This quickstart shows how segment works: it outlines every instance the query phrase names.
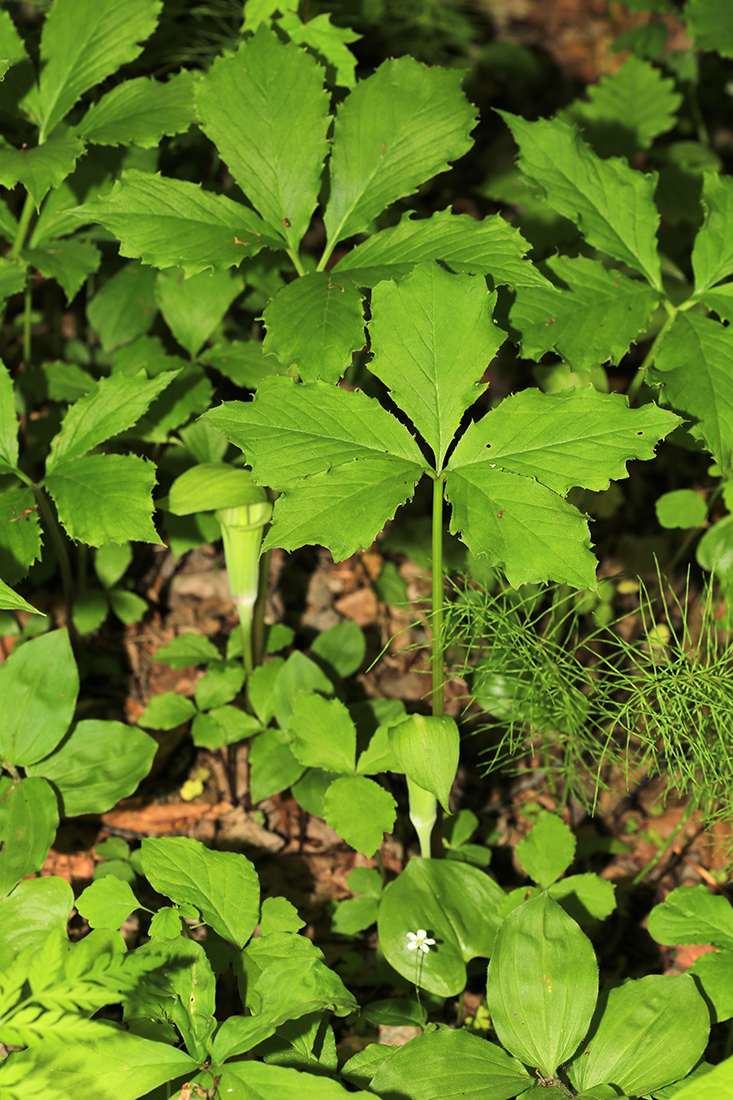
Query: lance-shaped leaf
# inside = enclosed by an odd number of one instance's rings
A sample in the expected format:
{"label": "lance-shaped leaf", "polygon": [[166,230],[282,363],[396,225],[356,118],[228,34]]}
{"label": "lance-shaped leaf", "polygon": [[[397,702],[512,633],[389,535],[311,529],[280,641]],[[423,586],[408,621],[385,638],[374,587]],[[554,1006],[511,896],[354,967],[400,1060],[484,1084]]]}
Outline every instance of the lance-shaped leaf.
{"label": "lance-shaped leaf", "polygon": [[190,276],[206,270],[220,271],[237,265],[246,257],[253,256],[263,248],[281,249],[283,244],[254,211],[221,195],[215,195],[188,181],[169,179],[134,170],[125,172],[106,198],[75,208],[74,215],[80,222],[99,222],[120,240],[120,255],[135,258],[159,268],[180,267]]}
{"label": "lance-shaped leaf", "polygon": [[653,201],[657,175],[642,175],[620,159],[602,160],[580,137],[575,128],[556,119],[530,122],[507,112],[499,112],[507,123],[520,149],[519,166],[525,178],[542,189],[550,206],[579,226],[589,244],[606,252],[642,273],[655,289],[661,290],[660,259],[657,251],[656,232],[660,218]]}
{"label": "lance-shaped leaf", "polygon": [[511,324],[520,334],[522,356],[539,361],[546,352],[554,350],[577,370],[590,370],[605,362],[617,365],[628,350],[630,344],[646,326],[659,300],[659,295],[644,281],[631,279],[619,272],[607,270],[596,261],[581,257],[558,257],[547,259],[546,266],[560,289],[559,293],[548,285],[544,287],[518,287],[510,315]]}
{"label": "lance-shaped leaf", "polygon": [[0,782],[0,896],[6,896],[19,880],[40,870],[48,854],[56,833],[59,817],[56,796],[50,785],[43,778],[26,778],[15,784],[9,777],[1,777]]}
{"label": "lance-shaped leaf", "polygon": [[464,413],[486,388],[478,383],[505,337],[504,332],[490,323],[495,295],[488,296],[484,279],[452,276],[435,264],[424,264],[398,283],[386,282],[377,285],[372,295],[370,332],[374,357],[369,369],[388,386],[397,405],[408,415],[435,455],[436,467],[439,471]]}
{"label": "lance-shaped leaf", "polygon": [[280,234],[291,250],[296,251],[316,207],[322,169],[328,150],[329,100],[323,86],[323,70],[311,55],[293,43],[283,43],[272,30],[262,25],[251,39],[243,42],[235,56],[217,59],[196,89],[196,101],[202,128],[212,140],[249,199],[274,231]]}
{"label": "lance-shaped leaf", "polygon": [[22,610],[30,614],[43,615],[40,611],[24,599],[4,582],[0,579],[0,609],[5,610]]}
{"label": "lance-shaped leaf", "polygon": [[729,177],[721,176],[706,171],[703,178],[702,202],[706,212],[704,224],[697,233],[692,254],[692,265],[695,283],[695,291],[698,295],[733,272],[733,180]]}
{"label": "lance-shaped leaf", "polygon": [[0,491],[0,574],[9,584],[15,584],[26,575],[31,564],[41,556],[41,530],[33,490],[21,485]]}
{"label": "lance-shaped leaf", "polygon": [[143,43],[154,31],[162,5],[161,0],[55,0],[45,21],[41,39],[41,63],[38,95],[31,98],[32,105],[38,109],[42,138],[46,138],[76,102],[82,94],[114,72],[122,65],[135,59],[141,52]]}
{"label": "lance-shaped leaf", "polygon": [[62,239],[50,241],[42,248],[24,250],[22,257],[47,278],[55,279],[61,286],[69,303],[77,293],[88,276],[97,270],[101,261],[101,252],[90,242],[77,240]]}
{"label": "lance-shaped leaf", "polygon": [[543,286],[552,291],[546,279],[525,256],[531,247],[518,231],[499,215],[489,216],[480,221],[468,215],[454,215],[447,209],[419,219],[405,213],[398,224],[375,233],[341,258],[332,270],[332,279],[337,281],[346,274],[359,285],[370,287],[386,279],[395,279],[406,274],[418,263],[430,260],[439,260],[450,265],[452,270],[489,275],[495,286],[507,284],[514,286]]}
{"label": "lance-shaped leaf", "polygon": [[18,183],[22,183],[30,194],[38,210],[43,199],[51,188],[57,187],[72,171],[77,160],[84,151],[83,141],[69,133],[62,136],[53,138],[42,145],[22,150],[4,147],[0,161],[0,184],[11,189]]}
{"label": "lance-shaped leaf", "polygon": [[17,467],[19,451],[17,434],[18,430],[18,423],[16,411],[13,383],[8,369],[0,361],[0,474],[12,471]]}
{"label": "lance-shaped leaf", "polygon": [[155,289],[155,299],[165,320],[179,344],[194,358],[220,323],[232,303],[243,290],[242,278],[230,270],[219,272],[202,272],[185,280],[182,270],[170,269],[158,274]]}
{"label": "lance-shaped leaf", "polygon": [[702,440],[726,475],[730,472],[733,455],[733,348],[728,330],[717,322],[690,312],[679,313],[658,349],[650,381],[662,384],[665,402],[693,420],[688,429],[694,438]]}
{"label": "lance-shaped leaf", "polygon": [[60,433],[54,439],[46,468],[50,472],[61,464],[85,454],[93,448],[126,430],[137,422],[153,401],[176,376],[177,372],[167,371],[150,380],[142,372],[132,375],[116,374],[99,380],[91,391],[72,405],[63,421]]}
{"label": "lance-shaped leaf", "polygon": [[302,379],[306,381],[322,380],[333,383],[338,381],[350,365],[352,354],[362,348],[365,342],[364,321],[361,296],[354,282],[346,278],[340,280],[325,273],[311,273],[295,280],[281,289],[266,308],[263,317],[267,331],[262,350],[265,355],[274,354],[285,369],[295,364]]}
{"label": "lance-shaped leaf", "polygon": [[70,537],[94,546],[131,540],[162,544],[152,521],[153,506],[152,493],[155,483],[155,466],[139,456],[95,454],[64,461],[46,476],[44,483],[56,503],[60,521]]}
{"label": "lance-shaped leaf", "polygon": [[193,94],[194,76],[192,72],[182,71],[164,83],[149,77],[142,77],[127,81],[114,88],[89,108],[81,121],[75,128],[75,133],[87,141],[98,144],[115,146],[132,144],[147,148],[157,147],[163,137],[185,132],[195,119],[195,111]]}
{"label": "lance-shaped leaf", "polygon": [[325,221],[330,249],[340,240],[366,230],[372,219],[391,203],[412,192],[424,181],[445,170],[471,147],[470,132],[476,121],[475,111],[461,91],[462,74],[457,71],[425,67],[409,56],[385,61],[374,74],[358,84],[339,109],[335,125],[330,171],[330,196],[325,215]]}

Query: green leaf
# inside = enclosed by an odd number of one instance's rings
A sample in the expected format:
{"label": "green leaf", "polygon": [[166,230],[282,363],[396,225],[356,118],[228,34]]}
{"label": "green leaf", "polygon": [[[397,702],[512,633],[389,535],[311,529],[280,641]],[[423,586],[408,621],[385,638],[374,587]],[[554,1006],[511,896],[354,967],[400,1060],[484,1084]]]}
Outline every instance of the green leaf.
{"label": "green leaf", "polygon": [[[399,877],[387,886],[380,901],[378,925],[379,941],[388,962],[409,982],[415,982],[418,974],[420,986],[440,996],[454,996],[466,988],[466,963],[476,957],[486,958],[491,955],[500,921],[499,912],[505,897],[503,890],[484,872],[468,864],[444,860],[433,860],[413,857]],[[438,942],[426,953],[408,949],[407,933],[423,928]]]}
{"label": "green leaf", "polygon": [[337,934],[352,937],[369,927],[377,921],[379,903],[377,898],[371,897],[359,897],[345,900],[337,903],[332,918],[332,931]]}
{"label": "green leaf", "polygon": [[731,225],[733,217],[733,179],[707,171],[703,176],[702,200],[705,211],[705,220],[695,239],[692,255],[692,263],[696,295],[701,294],[733,272],[733,229]]}
{"label": "green leaf", "polygon": [[87,919],[91,928],[119,929],[134,910],[139,908],[140,904],[131,889],[128,883],[118,878],[109,875],[95,881],[82,892],[76,902],[77,911]]}
{"label": "green leaf", "polygon": [[291,932],[296,933],[305,926],[305,922],[301,920],[294,905],[283,897],[271,897],[264,900],[262,904],[260,920],[260,929],[263,937],[273,932]]}
{"label": "green leaf", "polygon": [[236,660],[225,662],[212,662],[206,674],[198,681],[195,691],[196,704],[200,710],[206,710],[212,707],[219,707],[232,701],[242,688],[245,673],[241,662]]}
{"label": "green leaf", "polygon": [[3,720],[0,724],[0,759],[18,766],[27,766],[50,753],[63,737],[73,717],[79,686],[77,669],[66,629],[59,629],[31,640],[13,652],[0,667],[0,696],[3,702]]}
{"label": "green leaf", "polygon": [[69,1097],[93,1096],[95,1100],[136,1100],[165,1082],[192,1076],[199,1064],[186,1053],[166,1043],[157,1042],[120,1030],[109,1024],[99,1024],[94,1032],[70,1042],[64,1037],[47,1036],[42,1043],[24,1051],[14,1053],[11,1065],[21,1070],[24,1081],[42,1081],[47,1073],[53,1092],[43,1091],[48,1100],[64,1100]]}
{"label": "green leaf", "polygon": [[[275,1096],[280,1100],[348,1100],[352,1095],[340,1082],[323,1076],[321,1072],[301,1072],[294,1068],[251,1061],[233,1061],[226,1064],[224,1072],[228,1077],[226,1088],[231,1090],[237,1084],[244,1089],[234,1100],[269,1100]],[[220,1091],[224,1083],[223,1079],[219,1084]]]}
{"label": "green leaf", "polygon": [[724,321],[731,321],[733,318],[733,283],[729,282],[716,286],[714,289],[706,291],[702,299],[707,308],[716,312]]}
{"label": "green leaf", "polygon": [[390,744],[403,772],[422,789],[431,792],[441,803],[446,813],[450,813],[450,792],[457,773],[460,748],[460,734],[455,721],[447,716],[438,717],[415,714],[389,729]]}
{"label": "green leaf", "polygon": [[283,43],[271,29],[260,26],[253,38],[243,42],[234,56],[217,59],[195,91],[201,127],[212,140],[245,193],[273,231],[296,253],[317,204],[323,165],[328,151],[329,99],[323,87],[323,71],[312,57],[293,43]]}
{"label": "green leaf", "polygon": [[142,844],[142,860],[144,873],[155,890],[177,903],[191,903],[199,909],[203,920],[228,942],[241,949],[250,937],[258,921],[260,902],[259,882],[253,865],[241,854],[211,851],[198,842],[179,837],[154,839],[144,838]]}
{"label": "green leaf", "polygon": [[50,240],[43,248],[23,250],[22,256],[30,265],[38,269],[44,277],[56,280],[64,290],[68,304],[74,298],[89,275],[97,270],[101,261],[101,253],[92,243],[73,239]]}
{"label": "green leaf", "polygon": [[733,1100],[733,1058],[727,1058],[721,1063],[705,1072],[689,1083],[681,1082],[681,1088],[674,1093],[675,1100]]}
{"label": "green leaf", "polygon": [[194,73],[183,70],[164,83],[149,77],[141,77],[123,82],[92,104],[75,128],[76,134],[93,143],[116,146],[134,144],[147,148],[157,147],[163,137],[185,132],[195,119],[193,91]]}
{"label": "green leaf", "polygon": [[659,346],[649,380],[653,383],[662,384],[664,402],[692,420],[688,429],[693,438],[701,440],[727,476],[733,466],[733,351],[727,329],[713,320],[688,312],[678,314]]}
{"label": "green leaf", "polygon": [[141,621],[148,609],[148,604],[146,600],[134,594],[123,589],[115,588],[106,593],[110,608],[114,615],[122,622],[128,626]]}
{"label": "green leaf", "polygon": [[253,740],[249,750],[250,780],[250,795],[254,804],[285,790],[298,780],[305,770],[305,766],[296,758],[291,749],[287,734],[278,729],[266,729]]}
{"label": "green leaf", "polygon": [[122,65],[134,60],[142,51],[142,43],[153,33],[162,4],[159,0],[55,0],[45,21],[41,39],[41,64],[38,95],[36,104],[40,114],[41,140],[45,140],[73,106],[82,94],[112,74]]}
{"label": "green leaf", "polygon": [[591,943],[569,916],[547,894],[540,894],[510,913],[499,929],[488,972],[487,1001],[493,1025],[502,1044],[525,1064],[539,1069],[544,1077],[554,1077],[558,1067],[572,1055],[587,1032],[595,1007],[598,989],[598,968]]}
{"label": "green leaf", "polygon": [[338,833],[346,843],[370,859],[382,844],[385,833],[391,833],[396,817],[397,803],[389,793],[376,782],[363,776],[353,775],[336,779],[327,789],[324,801],[326,823]]}
{"label": "green leaf", "polygon": [[11,189],[21,182],[31,196],[38,212],[42,201],[49,191],[59,185],[73,170],[77,160],[84,151],[83,141],[69,133],[51,139],[42,145],[20,150],[4,145],[0,170],[0,184]]}
{"label": "green leaf", "polygon": [[519,332],[522,356],[539,361],[546,352],[554,350],[576,370],[591,370],[603,362],[618,364],[628,350],[631,343],[646,327],[659,300],[659,295],[645,282],[631,279],[617,271],[608,270],[596,261],[581,257],[550,257],[545,265],[560,287],[560,294],[549,286],[518,288],[510,313],[511,325]]}
{"label": "green leaf", "polygon": [[698,544],[696,554],[697,563],[704,569],[715,573],[725,584],[733,574],[733,515],[726,515],[707,530]]}
{"label": "green leaf", "polygon": [[490,323],[495,296],[488,296],[484,279],[452,276],[435,264],[422,264],[398,283],[386,282],[379,284],[372,292],[370,333],[374,355],[370,370],[390,389],[393,400],[408,416],[435,454],[436,468],[440,470],[464,413],[478,398],[486,387],[478,383],[506,335]]}
{"label": "green leaf", "polygon": [[712,1023],[719,1023],[733,1018],[733,950],[705,953],[697,959],[687,971],[696,979],[704,996],[714,1010]]}
{"label": "green leaf", "polygon": [[701,526],[704,522],[707,514],[707,506],[703,497],[692,489],[683,489],[665,493],[655,501],[655,508],[657,519],[661,526],[668,529],[680,528],[687,529]]}
{"label": "green leaf", "polygon": [[725,57],[733,57],[733,33],[727,11],[715,0],[688,0],[684,12],[690,34],[694,38],[696,49],[714,51]]}
{"label": "green leaf", "polygon": [[694,887],[678,887],[670,892],[663,903],[653,908],[648,919],[649,934],[659,943],[672,944],[712,944],[720,948],[733,950],[733,909],[725,897],[711,895],[706,886],[699,885]]}
{"label": "green leaf", "polygon": [[157,650],[153,658],[156,661],[168,664],[172,669],[177,669],[204,664],[212,660],[220,660],[221,656],[218,650],[210,640],[196,633],[190,632],[178,636],[168,643]]}
{"label": "green leaf", "polygon": [[[7,258],[0,258],[0,301],[4,301],[10,296],[23,290],[26,282],[27,274],[25,266],[22,262],[14,262]],[[9,239],[14,239],[14,234],[7,233]]]}
{"label": "green leaf", "polygon": [[616,909],[615,892],[615,885],[593,873],[587,873],[570,876],[550,886],[548,893],[572,918],[582,925],[591,924],[599,920],[604,920]]}
{"label": "green leaf", "polygon": [[230,306],[243,290],[242,278],[229,270],[217,272],[202,272],[186,280],[182,270],[173,268],[158,273],[155,288],[155,299],[165,320],[179,344],[194,358],[219,325]]}
{"label": "green leaf", "polygon": [[0,579],[0,610],[21,610],[33,614],[46,616],[34,607],[19,595],[3,581]]}
{"label": "green leaf", "polygon": [[160,937],[164,939],[178,939],[181,935],[181,911],[176,907],[167,906],[160,909],[153,916],[149,926],[148,933],[151,938]]}
{"label": "green leaf", "polygon": [[130,169],[124,173],[107,198],[75,208],[74,215],[80,222],[99,222],[120,240],[120,255],[139,259],[158,268],[181,267],[188,277],[207,270],[220,271],[238,265],[245,257],[253,256],[265,247],[282,248],[282,244],[254,211],[223,196],[204,191],[199,185]]}
{"label": "green leaf", "polygon": [[660,267],[656,236],[660,218],[653,200],[657,179],[656,174],[645,176],[620,159],[601,160],[582,139],[574,128],[556,119],[530,122],[518,116],[500,111],[520,148],[519,166],[526,180],[543,191],[550,207],[577,224],[590,244],[637,270],[658,290],[662,290]]}
{"label": "green leaf", "polygon": [[327,670],[330,675],[334,673],[338,676],[345,678],[357,672],[363,664],[366,654],[366,641],[364,633],[356,623],[350,620],[345,620],[319,633],[311,645],[309,651],[310,655]]}
{"label": "green leaf", "polygon": [[19,451],[18,444],[18,424],[13,383],[8,369],[0,361],[0,473],[17,469]]}
{"label": "green leaf", "polygon": [[312,692],[300,691],[295,697],[288,727],[293,753],[304,766],[321,768],[338,773],[353,773],[356,761],[356,731],[346,706],[338,699],[326,699]]}
{"label": "green leaf", "polygon": [[674,90],[674,79],[663,76],[659,69],[646,60],[631,53],[617,71],[602,78],[599,83],[587,87],[588,101],[576,100],[561,113],[560,117],[579,126],[585,138],[602,157],[619,154],[631,157],[641,149],[647,149],[660,134],[665,133],[674,126],[676,113],[682,101],[682,96]]}
{"label": "green leaf", "polygon": [[5,973],[19,953],[26,948],[38,950],[52,932],[65,937],[68,923],[74,903],[74,896],[70,884],[58,876],[49,876],[21,881],[8,897],[0,898],[0,965]]}
{"label": "green leaf", "polygon": [[156,272],[137,263],[128,263],[100,287],[87,307],[87,318],[99,337],[104,351],[109,352],[147,332],[155,319],[156,311],[155,297]]}
{"label": "green leaf", "polygon": [[254,484],[250,471],[222,463],[202,463],[187,470],[174,481],[169,496],[169,510],[177,515],[186,515],[203,510],[214,510],[232,508],[261,503],[268,499],[265,490]]}
{"label": "green leaf", "polygon": [[20,485],[0,492],[0,573],[10,584],[15,584],[26,575],[31,564],[41,557],[41,531],[35,497],[32,489]]}
{"label": "green leaf", "polygon": [[357,1088],[368,1089],[371,1081],[384,1062],[395,1055],[400,1048],[394,1046],[378,1043],[371,1043],[350,1058],[340,1071],[342,1077]]}
{"label": "green leaf", "polygon": [[256,31],[261,23],[267,23],[278,13],[284,13],[297,10],[299,0],[249,0],[244,13],[244,17],[241,28],[242,33]]}
{"label": "green leaf", "polygon": [[92,390],[73,404],[64,418],[60,432],[53,440],[47,466],[48,473],[81,456],[102,443],[126,430],[136,423],[158,395],[176,376],[169,371],[149,380],[141,373],[130,376],[118,374],[99,379]]}
{"label": "green leaf", "polygon": [[229,344],[219,343],[212,347],[204,350],[199,358],[202,363],[212,367],[240,387],[254,390],[258,388],[264,379],[273,375],[285,373],[285,369],[277,358],[273,355],[266,356],[263,351],[263,343],[257,340],[247,340]]}
{"label": "green leaf", "polygon": [[[301,21],[294,11],[284,11],[277,24],[278,28],[284,30],[292,42],[308,47],[317,55],[324,59],[335,71],[335,85],[345,87],[354,88],[356,57],[346,46],[362,37],[349,27],[338,26],[331,23],[331,13],[323,13]],[[286,4],[282,3],[278,6],[281,11]]]}
{"label": "green leaf", "polygon": [[598,1002],[600,1015],[576,1057],[567,1068],[571,1080],[578,1090],[587,1090],[610,1081],[625,1093],[644,1096],[685,1076],[701,1058],[707,1045],[710,1027],[709,1011],[691,975],[678,976],[650,975],[613,989]]}
{"label": "green leaf", "polygon": [[489,275],[495,287],[506,283],[512,286],[546,286],[546,280],[532,263],[525,258],[530,246],[515,228],[500,215],[489,216],[480,221],[469,215],[455,215],[449,210],[442,210],[420,219],[406,212],[397,224],[372,234],[368,239],[354,247],[334,265],[330,276],[337,281],[345,274],[360,286],[371,287],[386,279],[394,279],[408,274],[415,264],[431,260],[441,260],[454,270]]}
{"label": "green leaf", "polygon": [[526,874],[543,888],[548,887],[562,875],[573,861],[575,854],[575,839],[571,831],[560,818],[553,814],[545,811],[530,832],[516,847],[516,855]]}
{"label": "green leaf", "polygon": [[69,735],[52,754],[25,768],[28,774],[41,775],[50,781],[61,795],[63,812],[67,818],[78,814],[106,812],[121,799],[132,794],[151,768],[157,745],[153,738],[136,728],[114,721],[86,720],[76,723]]}
{"label": "green leaf", "polygon": [[51,787],[45,780],[38,778],[26,778],[15,784],[9,777],[0,777],[0,896],[7,895],[19,880],[40,870],[49,852],[55,836],[59,818],[56,797]]}
{"label": "green leaf", "polygon": [[196,713],[196,708],[192,702],[177,692],[165,692],[153,697],[138,720],[138,724],[146,728],[168,730],[175,728],[190,720]]}
{"label": "green leaf", "polygon": [[447,1100],[459,1097],[469,1100],[508,1100],[524,1092],[532,1083],[524,1067],[495,1044],[461,1030],[439,1030],[425,1033],[398,1048],[394,1056],[384,1061],[369,1085],[369,1091],[381,1096],[399,1096],[403,1100]]}
{"label": "green leaf", "polygon": [[326,273],[313,272],[288,284],[279,291],[264,311],[263,319],[267,330],[262,353],[275,355],[285,369],[295,365],[303,381],[321,380],[331,383],[337,382],[351,364],[352,354],[365,346],[365,333],[361,294],[352,281],[333,279]]}
{"label": "green leaf", "polygon": [[[201,367],[192,363],[185,363],[179,372],[165,371],[173,379],[171,383],[161,395],[152,403],[148,412],[140,421],[135,433],[146,442],[161,443],[167,442],[169,433],[188,422],[191,416],[202,412],[211,406],[213,395],[213,388]],[[173,359],[174,363],[182,361]]]}
{"label": "green leaf", "polygon": [[359,83],[339,108],[335,124],[330,170],[330,197],[324,216],[330,250],[340,240],[368,230],[372,219],[391,203],[415,191],[420,184],[443,171],[471,147],[470,132],[476,121],[474,110],[461,91],[462,74],[455,70],[428,68],[409,56],[386,60],[374,74]]}
{"label": "green leaf", "polygon": [[55,501],[61,522],[70,537],[94,546],[100,546],[109,542],[140,541],[163,545],[150,518],[154,509],[152,498],[155,476],[153,464],[137,456],[96,454],[64,461],[45,478],[45,484]]}

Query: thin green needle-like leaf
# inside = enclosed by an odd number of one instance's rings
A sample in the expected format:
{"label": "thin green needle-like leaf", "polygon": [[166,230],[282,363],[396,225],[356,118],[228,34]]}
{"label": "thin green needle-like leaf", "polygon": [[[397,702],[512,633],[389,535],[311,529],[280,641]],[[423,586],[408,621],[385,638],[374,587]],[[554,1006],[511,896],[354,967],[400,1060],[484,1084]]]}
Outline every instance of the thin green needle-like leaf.
{"label": "thin green needle-like leaf", "polygon": [[333,150],[330,168],[331,192],[325,215],[329,253],[339,240],[367,230],[372,219],[389,204],[414,191],[422,182],[445,170],[471,147],[470,132],[476,121],[474,110],[460,90],[462,76],[460,72],[425,67],[409,56],[385,61],[374,74],[358,84],[339,109],[335,125]]}
{"label": "thin green needle-like leaf", "polygon": [[316,207],[322,169],[328,150],[329,100],[323,86],[324,71],[310,54],[293,43],[283,43],[271,29],[261,26],[252,38],[244,41],[235,56],[218,59],[197,87],[196,102],[203,130],[214,142],[242,189],[270,227],[296,252]]}
{"label": "thin green needle-like leaf", "polygon": [[395,403],[408,415],[433,452],[439,472],[465,411],[476,401],[485,388],[479,382],[494,355],[505,339],[505,333],[492,324],[491,314],[497,296],[487,294],[485,279],[451,275],[435,264],[422,264],[400,282],[381,282],[372,293],[370,331],[374,358],[368,369],[390,388]]}
{"label": "thin green needle-like leaf", "polygon": [[707,172],[703,176],[702,200],[706,213],[705,222],[698,232],[692,252],[692,264],[695,280],[695,293],[700,294],[733,272],[733,179]]}
{"label": "thin green needle-like leaf", "polygon": [[183,71],[164,83],[149,77],[140,77],[120,84],[91,106],[75,129],[76,134],[93,143],[112,146],[134,144],[148,149],[157,146],[163,136],[185,132],[196,118],[193,95],[194,73]]}
{"label": "thin green needle-like leaf", "polygon": [[500,110],[520,149],[519,166],[526,180],[542,189],[550,206],[579,226],[588,243],[638,270],[657,291],[662,289],[659,257],[656,238],[659,216],[653,199],[657,180],[656,174],[643,175],[618,158],[603,160],[581,139],[576,129],[561,121],[541,119],[533,122]]}

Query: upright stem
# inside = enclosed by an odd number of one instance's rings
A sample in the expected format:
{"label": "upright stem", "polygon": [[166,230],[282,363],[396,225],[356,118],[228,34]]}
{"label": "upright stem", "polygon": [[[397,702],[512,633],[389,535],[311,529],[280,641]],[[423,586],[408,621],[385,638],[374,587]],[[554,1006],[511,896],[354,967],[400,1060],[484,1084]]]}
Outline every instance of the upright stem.
{"label": "upright stem", "polygon": [[267,550],[259,559],[259,573],[258,592],[253,611],[252,648],[253,663],[256,668],[262,663],[265,649],[265,616],[267,593],[271,555],[271,550]]}
{"label": "upright stem", "polygon": [[34,207],[33,200],[30,195],[26,193],[26,197],[19,221],[18,228],[10,253],[10,258],[14,260],[18,257],[25,243]]}
{"label": "upright stem", "polygon": [[665,301],[665,306],[670,314],[659,331],[642,363],[638,369],[627,391],[627,396],[630,404],[632,404],[645,380],[649,369],[653,363],[658,347],[677,316],[678,310]]}
{"label": "upright stem", "polygon": [[434,480],[432,521],[432,597],[431,620],[432,638],[431,651],[432,693],[432,715],[439,717],[444,715],[444,669],[443,636],[443,492],[444,477],[441,473]]}
{"label": "upright stem", "polygon": [[34,485],[33,489],[36,502],[46,530],[54,547],[61,576],[68,630],[73,631],[73,615],[74,587],[70,563],[66,543],[63,536],[55,513],[42,487]]}
{"label": "upright stem", "polygon": [[24,366],[28,369],[31,363],[31,324],[32,290],[29,275],[26,275],[27,280],[24,291],[23,335],[23,358]]}

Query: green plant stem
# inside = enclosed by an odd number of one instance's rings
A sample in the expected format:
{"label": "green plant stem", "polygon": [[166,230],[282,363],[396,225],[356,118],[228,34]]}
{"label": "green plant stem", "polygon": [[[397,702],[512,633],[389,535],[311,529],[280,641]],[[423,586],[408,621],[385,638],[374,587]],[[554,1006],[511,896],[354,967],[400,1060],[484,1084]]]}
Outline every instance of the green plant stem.
{"label": "green plant stem", "polygon": [[685,808],[678,824],[671,833],[666,842],[657,852],[650,862],[635,877],[632,881],[632,886],[638,885],[649,873],[660,862],[670,849],[679,834],[687,824],[698,807],[698,800],[692,797]]}
{"label": "green plant stem", "polygon": [[306,272],[301,260],[297,253],[294,249],[288,247],[287,252],[299,276],[304,276]]}
{"label": "green plant stem", "polygon": [[379,848],[375,853],[375,857],[378,869],[384,885],[386,885],[387,881],[386,871],[384,865]]}
{"label": "green plant stem", "polygon": [[669,316],[660,329],[644,359],[637,371],[627,391],[627,395],[630,405],[633,403],[646,378],[648,372],[654,360],[658,348],[667,332],[674,322],[678,312],[677,308],[665,301],[664,306],[668,309]]}
{"label": "green plant stem", "polygon": [[439,717],[444,715],[444,667],[443,634],[443,494],[444,479],[442,474],[434,479],[432,521],[432,597],[431,620],[432,639],[431,648],[432,698],[432,715]]}
{"label": "green plant stem", "polygon": [[34,484],[33,489],[36,502],[46,530],[54,547],[61,576],[67,625],[71,633],[73,633],[73,616],[74,586],[67,546],[55,513],[43,488]]}
{"label": "green plant stem", "polygon": [[265,615],[271,551],[267,550],[259,559],[259,577],[257,598],[254,604],[252,622],[252,656],[254,668],[259,666],[263,660],[265,648]]}
{"label": "green plant stem", "polygon": [[457,1008],[457,1016],[456,1027],[459,1028],[461,1027],[463,1017],[464,1005],[465,990],[462,990],[459,997]]}
{"label": "green plant stem", "polygon": [[30,194],[26,194],[26,197],[19,221],[18,228],[10,253],[10,258],[13,260],[17,259],[25,243],[34,208],[34,203]]}
{"label": "green plant stem", "polygon": [[30,366],[32,349],[31,338],[31,322],[32,290],[30,281],[27,281],[24,290],[23,334],[23,362],[26,367]]}
{"label": "green plant stem", "polygon": [[723,1060],[729,1058],[733,1052],[733,1020],[730,1020],[723,1057]]}

